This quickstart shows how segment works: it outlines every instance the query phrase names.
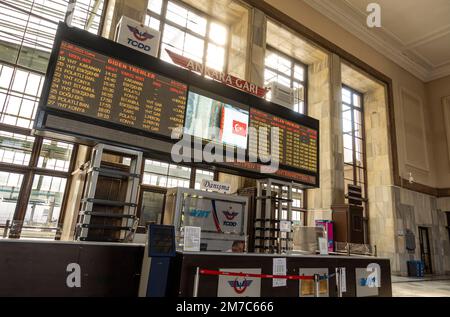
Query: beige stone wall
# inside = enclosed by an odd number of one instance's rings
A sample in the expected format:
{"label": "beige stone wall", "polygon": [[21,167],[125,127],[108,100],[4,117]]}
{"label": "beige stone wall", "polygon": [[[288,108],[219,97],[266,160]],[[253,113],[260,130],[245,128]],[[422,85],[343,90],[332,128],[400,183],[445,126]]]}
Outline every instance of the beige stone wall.
{"label": "beige stone wall", "polygon": [[[395,187],[393,190],[397,224],[395,229],[396,239],[398,246],[397,253],[391,266],[394,273],[398,273],[402,275],[407,275],[406,261],[411,260],[420,260],[420,248],[418,230],[419,226],[428,228],[430,242],[431,246],[432,264],[433,273],[438,275],[450,273],[450,248],[449,235],[446,226],[446,222],[445,208],[450,208],[450,199],[438,199],[435,197],[415,192],[401,188]],[[416,249],[414,253],[407,252],[405,244],[405,233],[406,228],[414,232],[416,240]]]}
{"label": "beige stone wall", "polygon": [[308,208],[309,212],[308,221],[308,225],[314,225],[314,220],[319,219],[332,219],[331,210],[331,205],[344,203],[343,155],[343,149],[342,140],[340,107],[341,99],[341,81],[340,60],[338,56],[334,55],[330,55],[325,59],[309,66],[308,114],[320,121],[319,141],[320,157],[320,188],[308,190]]}
{"label": "beige stone wall", "polygon": [[[393,182],[392,173],[392,165],[390,153],[390,144],[388,134],[388,119],[386,93],[386,87],[381,85],[373,85],[375,87],[364,93],[364,114],[365,124],[366,146],[367,177],[368,191],[367,196],[368,200],[369,228],[369,238],[370,244],[377,246],[377,251],[379,256],[393,259],[396,251],[396,246],[394,238],[395,223],[392,186]],[[395,269],[395,260],[392,266]]]}
{"label": "beige stone wall", "polygon": [[399,168],[401,176],[406,177],[411,170],[417,182],[426,185],[435,187],[437,171],[432,163],[430,170],[421,170],[422,166],[416,167],[409,166],[408,162],[415,162],[415,155],[423,156],[423,151],[417,153],[412,148],[407,157],[405,145],[405,135],[417,133],[425,135],[426,142],[425,147],[429,161],[434,162],[432,143],[434,135],[432,133],[433,122],[428,112],[425,112],[425,122],[419,131],[406,126],[404,120],[404,112],[402,108],[408,109],[408,105],[403,96],[401,91],[406,91],[413,92],[424,106],[428,105],[425,85],[423,82],[365,43],[350,33],[309,6],[301,0],[266,0],[266,2],[338,46],[352,54],[358,58],[392,79],[393,83],[394,102],[396,126],[396,136],[398,147]]}
{"label": "beige stone wall", "polygon": [[433,149],[436,154],[434,163],[438,172],[436,178],[436,186],[439,188],[450,188],[450,76],[427,83],[427,98],[428,102],[427,106],[431,111],[432,119],[431,117],[434,138],[433,139]]}

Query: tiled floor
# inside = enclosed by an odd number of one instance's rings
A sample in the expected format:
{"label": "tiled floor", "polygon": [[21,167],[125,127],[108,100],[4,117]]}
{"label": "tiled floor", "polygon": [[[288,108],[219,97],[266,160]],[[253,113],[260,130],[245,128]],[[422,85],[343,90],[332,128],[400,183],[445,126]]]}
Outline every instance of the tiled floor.
{"label": "tiled floor", "polygon": [[392,277],[392,291],[394,297],[450,297],[450,279],[442,279],[437,280],[427,279],[420,280],[408,278],[404,278]]}

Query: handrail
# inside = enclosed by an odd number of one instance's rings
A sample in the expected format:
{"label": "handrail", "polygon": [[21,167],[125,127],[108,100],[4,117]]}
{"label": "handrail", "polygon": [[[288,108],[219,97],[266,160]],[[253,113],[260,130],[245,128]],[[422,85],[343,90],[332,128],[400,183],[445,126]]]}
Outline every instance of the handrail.
{"label": "handrail", "polygon": [[[205,275],[213,275],[220,276],[218,275],[226,276],[247,277],[260,278],[277,279],[300,280],[314,280],[314,275],[285,275],[263,274],[248,273],[238,272],[232,272],[212,270],[204,269],[200,269],[198,274]],[[327,274],[321,275],[317,275],[319,276],[319,280],[323,280],[328,279],[336,275],[334,273],[329,275]]]}

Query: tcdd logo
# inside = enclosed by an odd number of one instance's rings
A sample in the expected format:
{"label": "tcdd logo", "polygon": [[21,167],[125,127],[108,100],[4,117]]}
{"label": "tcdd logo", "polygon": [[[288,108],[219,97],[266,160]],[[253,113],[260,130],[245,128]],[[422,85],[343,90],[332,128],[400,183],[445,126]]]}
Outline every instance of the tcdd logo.
{"label": "tcdd logo", "polygon": [[230,211],[222,211],[226,218],[226,219],[231,221],[232,220],[238,215],[238,212]]}
{"label": "tcdd logo", "polygon": [[152,39],[154,36],[146,32],[147,31],[140,32],[137,27],[132,27],[134,26],[127,25],[129,30],[131,31],[133,35],[137,40],[137,41],[130,38],[128,38],[128,44],[129,44],[140,49],[142,49],[146,51],[150,51],[151,47],[140,42],[139,41],[143,42],[149,39]]}
{"label": "tcdd logo", "polygon": [[244,277],[244,280],[240,282],[237,278],[233,281],[228,281],[229,285],[232,287],[237,294],[241,294],[245,292],[248,287],[252,284],[252,280],[246,280]]}

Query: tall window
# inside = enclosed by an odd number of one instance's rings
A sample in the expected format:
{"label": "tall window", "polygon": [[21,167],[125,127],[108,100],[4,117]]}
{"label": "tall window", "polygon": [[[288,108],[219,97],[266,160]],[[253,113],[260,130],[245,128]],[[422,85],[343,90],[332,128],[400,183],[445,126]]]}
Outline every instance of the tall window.
{"label": "tall window", "polygon": [[[58,22],[64,20],[67,7],[69,0],[5,0],[0,3],[0,59],[7,62],[23,66],[38,71],[45,72],[49,55],[52,48]],[[104,0],[77,0],[72,25],[89,31],[98,35],[100,28],[100,22],[104,4]]]}
{"label": "tall window", "polygon": [[[307,73],[307,66],[280,52],[273,48],[269,47],[266,50],[264,77],[264,83],[266,87],[272,82],[276,82],[280,84],[294,89],[294,101],[293,110],[305,114],[307,110],[306,105]],[[271,91],[266,95],[269,100],[271,99]]]}
{"label": "tall window", "polygon": [[159,161],[151,160],[145,160],[143,180],[143,184],[169,188],[172,187],[184,187],[189,188],[190,184],[191,168]]}
{"label": "tall window", "polygon": [[5,65],[0,64],[0,123],[30,129],[33,125],[39,98],[44,80],[44,76],[40,74]]}
{"label": "tall window", "polygon": [[162,32],[162,38],[160,50],[160,58],[166,61],[172,63],[171,59],[167,53],[166,49],[170,50],[176,53],[194,60],[214,69],[221,71],[226,70],[227,51],[227,47],[229,39],[229,32],[226,25],[218,21],[214,20],[179,2],[163,0],[149,0],[145,24]]}
{"label": "tall window", "polygon": [[[69,0],[6,0],[0,2],[0,229],[9,221],[13,226],[10,232],[10,236],[54,238],[64,216],[61,213],[67,181],[70,175],[76,146],[73,144],[31,135],[48,61],[59,21],[64,19]],[[97,34],[100,30],[102,14],[105,0],[77,0],[72,25]]]}
{"label": "tall window", "polygon": [[292,194],[292,200],[293,198],[292,206],[292,219],[294,223],[299,225],[304,226],[306,225],[307,215],[307,213],[305,205],[305,193],[303,189],[293,187]]}
{"label": "tall window", "polygon": [[202,180],[214,180],[214,172],[196,168],[192,168],[183,166],[154,160],[146,159],[144,167],[143,185],[148,185],[168,188],[173,187],[180,187],[200,189]]}
{"label": "tall window", "polygon": [[0,171],[0,225],[4,224],[8,221],[12,221],[14,216],[23,179],[23,175],[22,174],[6,172]]}
{"label": "tall window", "polygon": [[365,153],[364,113],[363,102],[363,95],[360,93],[349,87],[344,86],[342,90],[342,110],[343,132],[344,156],[344,175],[346,191],[348,183],[349,184],[361,186],[362,190],[363,198],[367,198],[366,164]]}

